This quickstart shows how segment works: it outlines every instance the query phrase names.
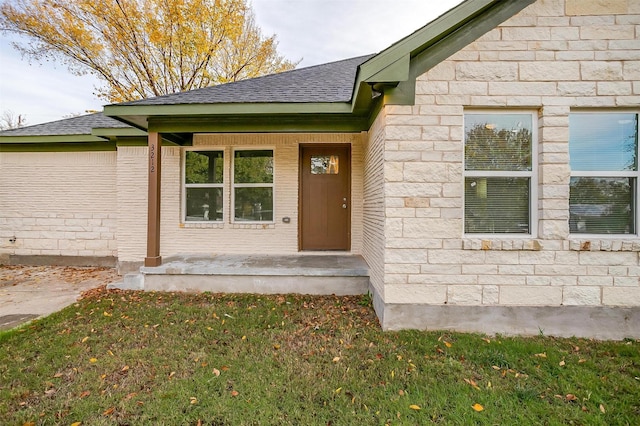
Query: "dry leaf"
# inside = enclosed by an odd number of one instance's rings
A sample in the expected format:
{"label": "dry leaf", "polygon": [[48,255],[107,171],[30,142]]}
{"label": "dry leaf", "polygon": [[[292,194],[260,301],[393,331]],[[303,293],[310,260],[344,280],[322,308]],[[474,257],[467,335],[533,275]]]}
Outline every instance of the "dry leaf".
{"label": "dry leaf", "polygon": [[129,366],[128,365],[124,365],[126,366],[122,367],[121,371],[123,372],[127,372],[125,371],[129,370]]}
{"label": "dry leaf", "polygon": [[105,317],[111,317],[112,315],[112,314],[106,311],[104,311],[103,314]]}
{"label": "dry leaf", "polygon": [[217,377],[219,377],[221,373],[220,370],[219,370],[215,368],[213,370],[213,374]]}
{"label": "dry leaf", "polygon": [[115,407],[110,407],[102,413],[104,416],[108,416],[112,414],[115,410]]}
{"label": "dry leaf", "polygon": [[90,361],[92,363],[94,363],[98,361],[97,358],[90,358],[89,362]]}
{"label": "dry leaf", "polygon": [[81,422],[75,422],[70,425],[72,426],[79,426],[83,423]]}
{"label": "dry leaf", "polygon": [[472,407],[476,412],[480,412],[484,410],[484,407],[478,403],[477,403],[472,406]]}
{"label": "dry leaf", "polygon": [[487,343],[490,343],[491,342],[490,339],[486,338],[481,339]]}
{"label": "dry leaf", "polygon": [[192,405],[197,403],[197,398],[193,397],[190,397],[190,404],[192,404]]}
{"label": "dry leaf", "polygon": [[81,341],[81,343],[85,343],[88,339],[89,341],[89,337],[87,336],[88,337],[84,337]]}
{"label": "dry leaf", "polygon": [[91,394],[91,392],[87,390],[88,391],[84,391],[79,395],[79,399],[80,397],[81,399],[87,397]]}
{"label": "dry leaf", "polygon": [[234,397],[238,396],[239,394],[239,392],[235,390],[231,391],[231,396]]}
{"label": "dry leaf", "polygon": [[335,363],[339,361],[340,359],[340,357],[336,357],[338,356],[334,357],[332,361]]}
{"label": "dry leaf", "polygon": [[58,372],[59,373],[54,374],[53,378],[54,376],[54,378],[58,378],[63,376],[63,374]]}
{"label": "dry leaf", "polygon": [[565,362],[563,359],[561,362],[560,360],[559,366],[565,366]]}
{"label": "dry leaf", "polygon": [[409,406],[410,409],[414,410],[418,411],[416,410],[421,410],[421,407],[417,405],[413,404]]}
{"label": "dry leaf", "polygon": [[565,398],[566,398],[567,401],[576,401],[578,398],[573,394],[567,394]]}
{"label": "dry leaf", "polygon": [[444,343],[447,348],[451,348],[452,346],[452,344],[450,342],[446,341],[444,341]]}
{"label": "dry leaf", "polygon": [[536,357],[543,358],[547,358],[547,357],[546,353],[540,353],[533,355]]}
{"label": "dry leaf", "polygon": [[475,389],[477,390],[481,390],[480,389],[475,381],[471,379],[466,379],[465,377],[464,381]]}
{"label": "dry leaf", "polygon": [[599,408],[602,413],[603,413],[607,412],[605,410],[605,408],[602,403],[601,405],[600,403]]}
{"label": "dry leaf", "polygon": [[175,375],[175,371],[174,371],[170,372],[170,373],[168,377],[170,379]]}
{"label": "dry leaf", "polygon": [[405,393],[401,388],[398,392],[398,393],[400,396],[404,396],[405,394]]}

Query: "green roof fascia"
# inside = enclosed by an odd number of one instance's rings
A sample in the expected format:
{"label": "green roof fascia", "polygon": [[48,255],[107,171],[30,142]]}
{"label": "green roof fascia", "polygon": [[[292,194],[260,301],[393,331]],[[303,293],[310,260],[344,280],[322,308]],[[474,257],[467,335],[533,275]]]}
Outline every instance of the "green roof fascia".
{"label": "green roof fascia", "polygon": [[249,115],[186,117],[177,116],[165,117],[151,117],[149,121],[149,130],[165,134],[170,133],[245,133],[268,132],[275,133],[308,132],[312,133],[323,132],[361,132],[369,129],[369,115],[341,114],[284,114],[282,115]]}
{"label": "green roof fascia", "polygon": [[537,0],[467,0],[412,34],[396,43],[360,66],[355,88],[354,96],[357,100],[361,96],[359,92],[363,83],[383,88],[385,95],[385,103],[410,105],[415,102],[415,81],[417,77],[513,16]]}
{"label": "green roof fascia", "polygon": [[110,138],[129,137],[144,136],[146,137],[147,133],[143,130],[136,128],[130,127],[125,128],[93,128],[91,134],[94,136]]}
{"label": "green roof fascia", "polygon": [[85,134],[80,135],[42,135],[0,136],[0,144],[15,144],[38,143],[89,143],[93,142],[98,143],[105,143],[106,139],[101,137]]}
{"label": "green roof fascia", "polygon": [[0,145],[0,152],[6,153],[17,152],[78,152],[101,151],[116,151],[116,143],[107,141],[97,142],[66,143],[18,143],[4,144]]}
{"label": "green roof fascia", "polygon": [[251,116],[293,114],[330,114],[351,113],[351,107],[350,103],[223,103],[219,104],[189,104],[167,105],[109,105],[104,107],[104,114],[129,124],[140,129],[148,129],[148,123],[152,118],[157,119],[164,117],[195,117],[230,116]]}

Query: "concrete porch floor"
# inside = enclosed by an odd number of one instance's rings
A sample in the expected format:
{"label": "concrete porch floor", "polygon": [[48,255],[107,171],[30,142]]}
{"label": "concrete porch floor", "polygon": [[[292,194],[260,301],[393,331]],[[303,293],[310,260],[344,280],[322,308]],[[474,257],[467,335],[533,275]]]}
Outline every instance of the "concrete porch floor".
{"label": "concrete porch floor", "polygon": [[211,256],[193,255],[183,255],[166,258],[161,266],[155,267],[141,267],[139,273],[126,275],[123,282],[112,286],[112,288],[132,289],[150,291],[166,291],[242,293],[279,294],[287,293],[352,295],[364,294],[368,291],[369,279],[369,267],[361,256],[346,254],[301,254],[297,255],[218,255]]}

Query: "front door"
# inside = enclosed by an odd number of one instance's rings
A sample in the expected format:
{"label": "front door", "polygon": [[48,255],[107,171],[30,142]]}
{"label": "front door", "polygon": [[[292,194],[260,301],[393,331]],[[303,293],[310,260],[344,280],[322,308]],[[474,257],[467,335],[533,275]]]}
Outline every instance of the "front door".
{"label": "front door", "polygon": [[350,250],[350,214],[351,210],[350,201],[350,145],[340,145],[306,146],[302,145],[300,153],[300,244],[301,250]]}

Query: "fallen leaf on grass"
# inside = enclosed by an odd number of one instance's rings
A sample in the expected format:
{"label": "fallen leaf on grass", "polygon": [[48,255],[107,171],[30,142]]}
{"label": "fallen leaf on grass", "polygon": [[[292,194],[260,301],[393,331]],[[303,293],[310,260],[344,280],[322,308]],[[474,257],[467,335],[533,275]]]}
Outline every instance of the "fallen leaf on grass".
{"label": "fallen leaf on grass", "polygon": [[102,413],[104,417],[105,416],[110,416],[115,411],[115,407],[110,407]]}
{"label": "fallen leaf on grass", "polygon": [[567,394],[565,398],[566,398],[567,401],[576,401],[578,398],[573,394]]}
{"label": "fallen leaf on grass", "polygon": [[89,341],[89,337],[87,336],[85,337],[81,340],[81,343],[85,343],[88,339]]}
{"label": "fallen leaf on grass", "polygon": [[444,341],[444,343],[447,348],[451,348],[452,346],[452,344],[450,342],[446,341]]}
{"label": "fallen leaf on grass", "polygon": [[212,371],[215,376],[218,377],[220,376],[221,372],[216,368],[215,367]]}
{"label": "fallen leaf on grass", "polygon": [[231,396],[234,397],[238,396],[239,394],[239,392],[235,390],[231,391]]}
{"label": "fallen leaf on grass", "polygon": [[566,364],[564,360],[562,360],[561,362],[560,360],[559,366],[565,366]]}
{"label": "fallen leaf on grass", "polygon": [[606,411],[605,412],[605,408],[602,403],[601,405],[600,403],[599,407],[600,411],[604,414]]}
{"label": "fallen leaf on grass", "polygon": [[82,398],[80,399],[90,396],[91,392],[89,391],[83,391],[79,396],[79,398]]}
{"label": "fallen leaf on grass", "polygon": [[90,358],[89,362],[90,361],[92,363],[94,363],[98,361],[97,358]]}
{"label": "fallen leaf on grass", "polygon": [[190,404],[195,405],[193,404],[197,404],[197,398],[193,397],[190,397]]}
{"label": "fallen leaf on grass", "polygon": [[480,389],[475,381],[471,379],[466,379],[465,377],[464,381],[475,389],[477,390],[481,390]]}
{"label": "fallen leaf on grass", "polygon": [[546,352],[545,354],[544,352],[542,353],[534,354],[535,357],[543,358],[547,358]]}
{"label": "fallen leaf on grass", "polygon": [[63,376],[63,374],[59,372],[55,374],[54,374],[53,378],[58,378]]}
{"label": "fallen leaf on grass", "polygon": [[338,356],[334,357],[332,361],[335,363],[339,361],[340,361],[340,357],[336,357]]}
{"label": "fallen leaf on grass", "polygon": [[24,424],[23,422],[23,426],[35,426],[35,422],[25,422]]}
{"label": "fallen leaf on grass", "polygon": [[473,405],[472,406],[473,410],[477,411],[475,412],[480,412],[484,410],[484,407],[478,403],[477,403]]}
{"label": "fallen leaf on grass", "polygon": [[79,426],[83,423],[81,422],[75,422],[70,425],[72,426]]}
{"label": "fallen leaf on grass", "polygon": [[409,406],[410,409],[418,411],[419,410],[421,410],[421,407],[417,405],[413,404]]}

